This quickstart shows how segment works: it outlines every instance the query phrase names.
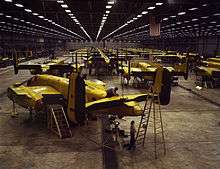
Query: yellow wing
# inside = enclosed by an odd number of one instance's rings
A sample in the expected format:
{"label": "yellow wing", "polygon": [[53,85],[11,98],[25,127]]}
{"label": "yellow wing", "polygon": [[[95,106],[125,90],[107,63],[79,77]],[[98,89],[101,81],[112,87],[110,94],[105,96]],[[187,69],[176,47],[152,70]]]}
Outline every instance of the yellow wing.
{"label": "yellow wing", "polygon": [[143,113],[140,105],[138,102],[144,101],[147,99],[148,95],[146,94],[135,94],[133,95],[120,96],[116,96],[109,98],[105,98],[95,101],[87,103],[86,104],[86,108],[88,113],[99,114],[103,114],[101,113],[108,114],[112,114],[122,116],[138,116],[142,114]]}
{"label": "yellow wing", "polygon": [[40,104],[43,98],[43,95],[50,94],[61,94],[61,93],[52,87],[48,86],[33,86],[27,87],[22,85],[18,87],[14,86],[8,88],[8,97],[12,100],[14,101],[19,105],[25,108],[31,107],[37,109],[37,111],[40,107],[37,106],[41,106],[41,104]]}

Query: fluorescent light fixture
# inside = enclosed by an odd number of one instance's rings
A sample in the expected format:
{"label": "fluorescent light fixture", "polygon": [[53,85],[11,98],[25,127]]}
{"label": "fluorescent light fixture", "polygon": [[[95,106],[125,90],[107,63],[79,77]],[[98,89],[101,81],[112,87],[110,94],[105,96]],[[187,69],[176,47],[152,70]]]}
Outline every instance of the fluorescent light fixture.
{"label": "fluorescent light fixture", "polygon": [[181,24],[183,22],[178,22],[175,24]]}
{"label": "fluorescent light fixture", "polygon": [[64,3],[64,1],[62,0],[57,0],[57,3]]}
{"label": "fluorescent light fixture", "polygon": [[156,7],[152,6],[147,8],[150,10],[156,9],[154,8]]}
{"label": "fluorescent light fixture", "polygon": [[114,1],[108,1],[107,3],[111,5],[115,4],[114,3]]}
{"label": "fluorescent light fixture", "polygon": [[138,18],[142,17],[141,13],[140,15],[137,15],[137,19]]}
{"label": "fluorescent light fixture", "polygon": [[23,19],[19,21],[24,22],[25,22]]}
{"label": "fluorescent light fixture", "polygon": [[185,15],[187,13],[185,12],[179,12],[178,15]]}
{"label": "fluorescent light fixture", "polygon": [[67,14],[70,16],[75,16],[71,13]]}
{"label": "fluorescent light fixture", "polygon": [[191,21],[184,21],[184,23],[189,23]]}
{"label": "fluorescent light fixture", "polygon": [[108,10],[106,10],[105,13],[109,14],[111,12]]}
{"label": "fluorescent light fixture", "polygon": [[204,7],[205,7],[208,5],[206,4],[201,5]]}
{"label": "fluorescent light fixture", "polygon": [[38,16],[40,14],[36,13],[31,13],[35,16]]}
{"label": "fluorescent light fixture", "polygon": [[64,10],[68,13],[71,13],[71,10]]}
{"label": "fluorescent light fixture", "polygon": [[48,22],[52,22],[52,20],[48,20]]}
{"label": "fluorescent light fixture", "polygon": [[45,17],[43,16],[37,16],[42,19]]}
{"label": "fluorescent light fixture", "polygon": [[33,11],[29,9],[24,9],[25,11],[30,13],[31,12]]}
{"label": "fluorescent light fixture", "polygon": [[216,21],[212,21],[209,23],[213,24],[218,23]]}
{"label": "fluorescent light fixture", "polygon": [[43,19],[46,21],[48,21],[48,19],[46,18]]}
{"label": "fluorescent light fixture", "polygon": [[26,22],[26,24],[30,24],[30,22]]}
{"label": "fluorescent light fixture", "polygon": [[133,18],[133,20],[137,20],[139,18],[134,17],[136,18]]}
{"label": "fluorescent light fixture", "polygon": [[140,13],[144,15],[148,13],[148,11],[143,11],[144,12]]}
{"label": "fluorescent light fixture", "polygon": [[192,21],[197,21],[199,19],[194,18],[196,19],[192,19]]}
{"label": "fluorescent light fixture", "polygon": [[68,8],[68,5],[66,4],[61,4],[61,7],[64,8]]}
{"label": "fluorescent light fixture", "polygon": [[107,5],[106,7],[107,9],[111,9],[113,7],[111,5]]}
{"label": "fluorescent light fixture", "polygon": [[209,18],[209,16],[208,16],[204,16],[200,18],[205,19]]}
{"label": "fluorescent light fixture", "polygon": [[6,15],[7,18],[11,18],[13,16]]}
{"label": "fluorescent light fixture", "polygon": [[103,20],[106,20],[107,18],[108,17],[103,17]]}
{"label": "fluorescent light fixture", "polygon": [[191,8],[187,10],[193,11],[199,9],[197,8]]}
{"label": "fluorescent light fixture", "polygon": [[216,13],[214,14],[212,15],[214,16],[220,16],[220,13]]}
{"label": "fluorescent light fixture", "polygon": [[21,5],[23,4],[16,3],[15,6],[20,7],[20,8],[25,6]]}
{"label": "fluorescent light fixture", "polygon": [[73,16],[70,18],[74,19],[77,17]]}
{"label": "fluorescent light fixture", "polygon": [[12,18],[17,21],[20,19],[16,18]]}
{"label": "fluorescent light fixture", "polygon": [[164,21],[168,20],[168,18],[163,18]]}
{"label": "fluorescent light fixture", "polygon": [[6,2],[12,2],[12,0],[3,0]]}
{"label": "fluorescent light fixture", "polygon": [[172,18],[176,18],[176,16],[174,14],[173,16],[169,16]]}
{"label": "fluorescent light fixture", "polygon": [[160,6],[164,4],[161,2],[156,3],[157,6]]}

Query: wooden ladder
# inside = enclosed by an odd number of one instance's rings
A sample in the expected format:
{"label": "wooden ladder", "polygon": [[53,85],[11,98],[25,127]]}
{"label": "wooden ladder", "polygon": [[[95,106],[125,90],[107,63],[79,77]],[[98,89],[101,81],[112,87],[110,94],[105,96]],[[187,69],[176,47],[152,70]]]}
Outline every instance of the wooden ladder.
{"label": "wooden ladder", "polygon": [[72,137],[72,133],[70,129],[68,121],[64,111],[62,105],[56,104],[51,104],[50,106],[49,104],[48,121],[48,128],[58,135],[61,138],[68,138]]}
{"label": "wooden ladder", "polygon": [[[155,158],[156,160],[158,156],[158,152],[161,150],[163,150],[164,156],[166,153],[165,141],[164,134],[163,124],[160,106],[160,102],[159,95],[154,95],[156,94],[152,93],[153,94],[148,105],[148,97],[147,99],[144,106],[143,112],[138,129],[136,137],[136,142],[137,146],[140,145],[144,146],[147,133],[150,123],[152,124],[154,139],[153,144],[154,142],[154,148]],[[162,145],[162,149],[159,149],[161,147]],[[157,107],[156,105],[157,103]]]}

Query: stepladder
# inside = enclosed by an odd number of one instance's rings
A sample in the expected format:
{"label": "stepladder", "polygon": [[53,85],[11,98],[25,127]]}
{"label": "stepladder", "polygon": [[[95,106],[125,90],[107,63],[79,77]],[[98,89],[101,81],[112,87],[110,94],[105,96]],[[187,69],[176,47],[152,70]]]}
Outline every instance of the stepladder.
{"label": "stepladder", "polygon": [[48,105],[48,113],[47,117],[48,125],[48,129],[49,129],[56,134],[61,138],[68,138],[72,137],[72,133],[66,116],[65,112],[62,106],[63,105],[55,104],[50,104],[52,105]]}

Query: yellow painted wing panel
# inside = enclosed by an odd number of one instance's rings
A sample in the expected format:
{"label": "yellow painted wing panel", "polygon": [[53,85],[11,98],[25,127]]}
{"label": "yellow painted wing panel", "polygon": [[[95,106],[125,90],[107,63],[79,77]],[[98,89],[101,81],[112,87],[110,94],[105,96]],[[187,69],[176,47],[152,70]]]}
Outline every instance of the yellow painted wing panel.
{"label": "yellow painted wing panel", "polygon": [[12,100],[13,100],[19,105],[26,108],[31,107],[35,108],[39,102],[43,97],[44,94],[62,94],[53,88],[49,86],[34,86],[28,87],[24,86],[14,87],[13,86],[8,88],[8,97]]}
{"label": "yellow painted wing panel", "polygon": [[87,112],[89,113],[98,115],[96,114],[105,114],[118,115],[119,117],[128,116],[139,116],[143,114],[143,111],[139,103],[135,101],[131,101],[129,102],[125,102],[121,104],[116,106],[108,107],[91,111]]}

